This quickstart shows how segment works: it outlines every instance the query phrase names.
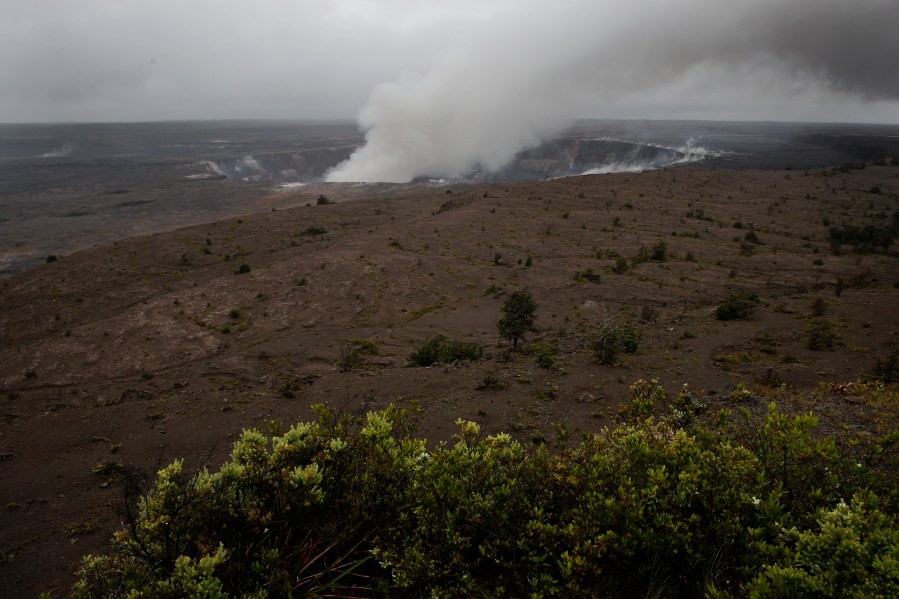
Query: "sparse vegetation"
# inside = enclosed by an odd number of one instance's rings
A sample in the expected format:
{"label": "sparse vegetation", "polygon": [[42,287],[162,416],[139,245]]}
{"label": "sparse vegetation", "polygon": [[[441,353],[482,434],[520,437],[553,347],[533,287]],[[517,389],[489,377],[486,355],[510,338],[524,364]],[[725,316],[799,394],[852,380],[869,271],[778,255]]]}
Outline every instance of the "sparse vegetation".
{"label": "sparse vegetation", "polygon": [[718,306],[715,312],[716,319],[721,320],[728,320],[745,319],[749,317],[755,309],[761,302],[757,294],[750,292],[742,292],[731,294],[723,303]]}
{"label": "sparse vegetation", "polygon": [[416,350],[409,358],[409,364],[424,367],[440,363],[449,364],[464,361],[477,361],[483,357],[483,349],[475,343],[469,343],[451,340],[442,335],[437,335],[429,339],[420,346]]}
{"label": "sparse vegetation", "polygon": [[899,383],[899,341],[892,341],[889,353],[883,359],[879,358],[876,360],[872,375],[874,379],[887,383]]}
{"label": "sparse vegetation", "polygon": [[541,368],[547,369],[555,367],[556,363],[556,356],[558,349],[556,345],[547,341],[537,341],[528,345],[525,349],[526,353],[533,355],[537,365]]}
{"label": "sparse vegetation", "polygon": [[364,355],[378,355],[377,345],[371,339],[356,339],[342,343],[340,355],[336,362],[339,372],[347,372],[361,368],[366,365]]}
{"label": "sparse vegetation", "polygon": [[886,226],[878,226],[870,224],[860,227],[845,224],[842,228],[833,227],[829,228],[829,238],[834,249],[838,251],[841,245],[852,245],[853,252],[862,254],[869,253],[874,253],[878,251],[886,252],[899,234],[899,210],[893,214],[891,223]]}
{"label": "sparse vegetation", "polygon": [[588,268],[583,271],[579,271],[575,272],[574,279],[577,283],[581,284],[588,283],[593,283],[597,284],[601,282],[601,275],[593,272],[592,268]]}
{"label": "sparse vegetation", "polygon": [[840,338],[835,331],[833,326],[829,321],[822,319],[815,319],[809,325],[807,332],[807,345],[809,349],[816,351],[832,350]]}
{"label": "sparse vegetation", "polygon": [[630,354],[636,353],[639,345],[639,333],[633,325],[621,323],[610,317],[603,320],[591,337],[589,347],[595,358],[600,364],[609,365],[617,363],[621,353]]}
{"label": "sparse vegetation", "polygon": [[[828,177],[819,169],[780,171],[733,172],[717,167],[527,183],[465,185],[452,193],[424,182],[407,187],[340,187],[341,198],[364,199],[330,207],[286,207],[315,199],[314,186],[291,194],[269,194],[267,184],[220,183],[241,194],[262,193],[279,213],[232,218],[59,258],[62,263],[0,280],[9,372],[0,395],[5,484],[21,491],[6,519],[25,518],[49,498],[55,509],[4,532],[7,585],[33,597],[42,583],[63,597],[72,562],[28,558],[52,553],[70,523],[91,522],[99,531],[63,552],[106,551],[105,531],[127,529],[110,510],[95,510],[97,498],[117,502],[133,468],[159,469],[159,444],[182,451],[186,481],[203,465],[215,474],[236,438],[226,436],[241,419],[265,435],[267,453],[314,400],[333,402],[353,424],[341,440],[351,446],[367,415],[395,400],[422,407],[419,429],[429,439],[422,454],[392,453],[370,439],[372,455],[325,447],[303,464],[242,458],[244,482],[216,481],[216,508],[206,508],[186,490],[164,524],[172,531],[218,513],[216,534],[184,532],[185,544],[153,519],[146,570],[133,570],[145,585],[133,595],[202,596],[189,579],[222,540],[227,556],[208,570],[231,595],[305,596],[748,597],[757,577],[777,565],[795,577],[813,567],[782,557],[800,547],[791,529],[820,534],[820,515],[852,503],[853,488],[877,492],[881,512],[896,518],[895,455],[896,358],[891,307],[899,289],[896,243],[865,256],[847,243],[830,256],[828,228],[890,226],[899,172],[881,167]],[[653,462],[662,443],[699,443],[706,452],[716,437],[753,454],[752,476],[779,471],[777,481],[738,481],[732,488],[761,502],[739,500],[734,516],[712,497],[730,470],[689,452]],[[356,519],[372,478],[333,487],[335,480],[353,481],[370,467],[393,472],[403,508],[372,528]],[[790,443],[806,434],[803,420],[776,442],[760,442],[770,399],[795,416],[821,410],[822,424],[810,441],[833,440],[803,454]],[[439,334],[479,346],[481,358],[412,369],[410,356]],[[497,335],[508,295],[527,288],[540,305],[520,339]],[[307,497],[279,487],[292,467],[317,466],[325,499],[287,510],[279,503]],[[628,426],[628,441],[612,448],[633,480],[625,480],[604,456],[567,463],[585,442],[608,438]],[[475,458],[441,457],[456,444],[448,414],[474,419],[486,430],[466,447]],[[633,336],[611,359],[593,335],[608,314]],[[746,322],[711,318],[730,292],[756,295]],[[504,427],[523,447],[525,458],[494,461],[506,445],[478,445]],[[830,350],[810,351],[808,326],[825,317],[838,337]],[[540,450],[557,462],[538,477],[504,478]],[[65,442],[109,433],[126,418],[144,432],[115,440],[123,445]],[[125,464],[122,472],[92,477],[90,466],[114,458]],[[318,432],[308,432],[285,453],[316,451]],[[27,479],[46,459],[52,450],[56,475]],[[196,183],[181,190],[200,200],[220,184]],[[34,434],[55,423],[65,432],[34,446]],[[718,218],[689,220],[683,214],[701,205]],[[538,480],[548,500],[517,495]],[[652,262],[654,243],[666,241],[665,261]],[[253,261],[251,277],[231,277],[241,263]],[[166,566],[152,552],[169,542]],[[636,379],[647,381],[643,394],[628,388]],[[392,435],[397,446],[424,439]],[[172,576],[180,554],[191,560]],[[507,505],[526,505],[523,512],[507,514]],[[666,395],[652,378],[674,385]],[[327,234],[302,236],[310,228],[327,229]],[[694,457],[709,467],[690,470]],[[591,202],[573,200],[582,188]],[[755,231],[763,246],[745,238]],[[865,194],[876,183],[882,195]]]}
{"label": "sparse vegetation", "polygon": [[341,345],[340,354],[336,362],[336,366],[340,372],[349,372],[364,366],[364,360],[358,348],[352,343],[346,342]]}
{"label": "sparse vegetation", "polygon": [[623,257],[617,257],[615,264],[612,268],[613,272],[617,274],[622,274],[626,272],[629,268],[627,259]]}
{"label": "sparse vegetation", "polygon": [[491,370],[485,373],[483,378],[476,388],[479,390],[498,390],[502,389],[506,386],[501,380],[496,372]]}
{"label": "sparse vegetation", "polygon": [[310,226],[298,234],[301,236],[318,236],[326,234],[328,232],[324,228],[316,226]]}
{"label": "sparse vegetation", "polygon": [[827,310],[828,306],[827,301],[820,297],[815,297],[812,301],[810,305],[811,312],[813,316],[818,317],[824,316]]}

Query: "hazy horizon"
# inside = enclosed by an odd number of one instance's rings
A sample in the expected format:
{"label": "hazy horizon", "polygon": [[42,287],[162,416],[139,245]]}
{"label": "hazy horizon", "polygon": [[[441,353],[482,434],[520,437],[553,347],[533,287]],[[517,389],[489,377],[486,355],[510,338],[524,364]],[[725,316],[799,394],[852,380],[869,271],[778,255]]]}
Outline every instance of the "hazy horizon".
{"label": "hazy horizon", "polygon": [[[339,117],[228,117],[206,118],[178,118],[147,120],[118,120],[100,121],[80,120],[58,121],[0,121],[0,126],[19,126],[88,125],[128,125],[178,123],[237,123],[241,122],[256,123],[276,123],[280,122],[291,123],[319,123],[350,124],[358,126],[358,122],[355,116]],[[575,125],[579,122],[600,122],[604,121],[615,122],[694,122],[698,123],[795,124],[846,125],[899,126],[899,119],[895,122],[886,122],[858,120],[806,120],[695,118],[632,118],[574,117],[571,122]],[[359,126],[360,132],[365,131]]]}
{"label": "hazy horizon", "polygon": [[87,123],[254,119],[356,119],[367,143],[329,176],[332,181],[407,181],[423,174],[457,175],[477,165],[496,170],[517,152],[558,135],[577,119],[899,124],[899,72],[892,57],[899,56],[899,3],[894,0],[744,0],[723,4],[714,0],[636,0],[626,5],[610,0],[461,0],[451,3],[439,0],[266,0],[250,4],[237,0],[158,1],[151,3],[126,3],[98,0],[63,3],[29,0],[4,0],[4,17],[0,25],[0,123]]}

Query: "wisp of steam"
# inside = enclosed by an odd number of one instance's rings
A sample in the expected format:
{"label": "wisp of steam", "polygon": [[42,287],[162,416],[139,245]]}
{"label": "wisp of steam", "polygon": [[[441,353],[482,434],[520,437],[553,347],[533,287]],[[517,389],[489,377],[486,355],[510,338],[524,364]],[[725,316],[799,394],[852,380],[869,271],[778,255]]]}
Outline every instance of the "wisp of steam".
{"label": "wisp of steam", "polygon": [[327,175],[328,182],[407,182],[418,177],[463,177],[476,169],[491,171],[501,168],[519,152],[559,134],[574,118],[588,116],[604,117],[621,113],[662,90],[698,107],[696,118],[708,118],[700,109],[711,94],[737,104],[747,97],[764,98],[766,110],[799,117],[814,116],[815,101],[838,103],[841,97],[887,100],[899,99],[899,72],[892,57],[899,56],[899,37],[894,29],[899,20],[899,2],[892,0],[746,0],[734,3],[706,0],[634,0],[625,9],[617,2],[562,0],[553,3],[535,2],[510,3],[506,13],[497,14],[476,31],[467,32],[428,73],[376,86],[357,120],[365,133],[365,144]]}

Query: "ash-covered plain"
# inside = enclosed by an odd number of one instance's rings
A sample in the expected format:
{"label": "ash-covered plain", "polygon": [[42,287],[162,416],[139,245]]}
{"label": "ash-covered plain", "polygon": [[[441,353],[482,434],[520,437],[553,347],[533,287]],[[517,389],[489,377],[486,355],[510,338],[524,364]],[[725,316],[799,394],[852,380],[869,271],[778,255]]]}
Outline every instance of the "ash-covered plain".
{"label": "ash-covered plain", "polygon": [[[347,159],[365,142],[361,131],[351,122],[275,121],[200,121],[161,123],[23,125],[0,125],[0,276],[9,276],[40,264],[50,256],[61,256],[89,247],[131,237],[234,216],[316,202],[323,195],[333,202],[365,197],[387,197],[412,189],[391,184],[324,183],[329,172]],[[469,182],[534,181],[584,174],[630,172],[688,165],[713,168],[808,168],[870,160],[899,152],[899,126],[866,125],[698,122],[694,121],[578,121],[560,137],[518,153],[511,162],[494,171],[476,167],[462,177],[416,176],[411,187]]]}

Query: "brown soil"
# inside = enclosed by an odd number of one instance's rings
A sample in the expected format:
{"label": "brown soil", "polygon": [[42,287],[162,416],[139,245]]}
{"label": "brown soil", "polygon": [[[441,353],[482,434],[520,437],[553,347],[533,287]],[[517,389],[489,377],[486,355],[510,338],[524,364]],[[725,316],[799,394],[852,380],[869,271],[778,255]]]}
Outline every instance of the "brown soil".
{"label": "brown soil", "polygon": [[[560,422],[576,433],[600,430],[627,399],[632,381],[655,377],[671,392],[685,383],[708,397],[723,393],[737,383],[783,383],[803,389],[824,381],[845,383],[869,372],[899,332],[899,273],[895,256],[832,254],[825,224],[886,225],[899,207],[899,168],[870,167],[851,173],[682,169],[510,185],[395,188],[391,197],[295,208],[197,226],[83,251],[0,283],[0,596],[31,597],[43,590],[66,596],[83,554],[103,551],[119,523],[120,485],[116,476],[93,472],[107,462],[150,471],[183,456],[189,467],[220,464],[243,427],[269,428],[311,417],[310,405],[321,401],[346,411],[366,411],[394,402],[415,403],[422,408],[420,431],[430,440],[448,439],[457,417],[478,420],[489,431],[505,430],[524,440],[555,440]],[[499,339],[496,324],[509,291],[529,288],[539,304],[537,330],[524,341],[547,340],[557,345],[556,367],[544,370],[525,352],[503,359],[507,343]],[[585,346],[599,323],[608,317],[637,323],[640,349],[615,366],[598,365]],[[406,367],[407,357],[428,337],[438,334],[483,345],[489,355],[484,361],[427,368]],[[731,291],[756,292],[763,302],[748,321],[715,320],[714,309]],[[806,342],[814,299],[840,337],[833,351],[811,351]],[[335,365],[348,341],[371,339],[378,350],[359,368],[343,373]],[[615,254],[629,258],[660,240],[667,245],[667,259],[613,272]],[[506,385],[501,390],[476,389],[490,372]],[[319,189],[297,193],[296,202],[314,201]],[[598,282],[575,276],[588,270],[602,278]],[[752,226],[761,244],[745,241]],[[293,382],[293,398],[282,393]],[[251,272],[234,274],[245,263]]]}

